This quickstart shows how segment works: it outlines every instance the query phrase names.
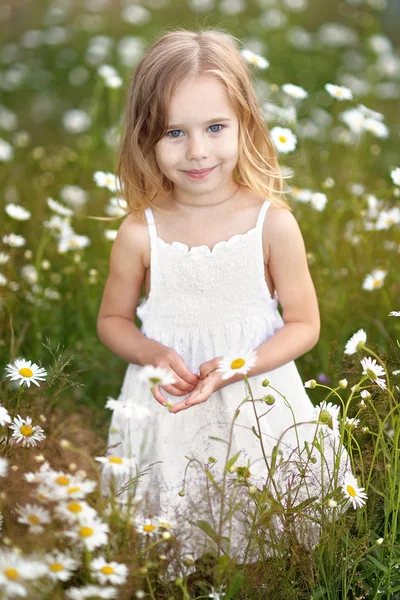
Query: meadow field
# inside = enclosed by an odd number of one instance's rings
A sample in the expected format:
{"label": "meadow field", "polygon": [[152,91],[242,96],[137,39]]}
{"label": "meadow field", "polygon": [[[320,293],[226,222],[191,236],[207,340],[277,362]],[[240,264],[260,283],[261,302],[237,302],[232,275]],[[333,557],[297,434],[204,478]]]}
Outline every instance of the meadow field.
{"label": "meadow field", "polygon": [[[400,230],[400,3],[389,0],[346,0],[324,3],[313,0],[89,0],[2,0],[0,7],[0,360],[0,599],[52,600],[93,598],[327,600],[400,599],[400,473],[399,458],[400,416]],[[104,459],[113,400],[117,398],[127,365],[101,344],[96,334],[96,321],[113,241],[126,210],[115,184],[116,157],[126,95],[132,71],[148,44],[162,32],[176,27],[193,28],[218,26],[239,38],[285,175],[288,199],[302,231],[321,313],[321,337],[314,349],[295,361],[316,408],[316,424],[333,429],[350,454],[355,481],[337,483],[328,495],[292,504],[255,486],[247,469],[228,454],[222,488],[203,470],[210,494],[221,495],[221,519],[231,517],[237,504],[220,494],[227,488],[247,493],[247,511],[253,517],[248,540],[262,555],[257,563],[238,564],[211,523],[197,523],[216,545],[209,563],[181,550],[180,527],[162,514],[140,519],[136,494],[137,476],[131,479],[127,505],[116,488],[108,499],[100,495],[100,466],[114,475],[130,468]],[[293,534],[292,525],[308,519],[310,506],[321,533],[320,543],[307,550]],[[270,556],[263,552],[278,513],[287,525]],[[251,398],[251,387],[246,379],[242,397]]]}

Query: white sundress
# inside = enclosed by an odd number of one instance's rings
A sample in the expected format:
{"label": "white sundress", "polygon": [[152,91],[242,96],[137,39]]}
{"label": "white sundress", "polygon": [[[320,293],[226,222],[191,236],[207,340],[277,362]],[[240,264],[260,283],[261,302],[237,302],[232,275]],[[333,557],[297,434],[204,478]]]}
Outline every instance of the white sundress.
{"label": "white sundress", "polygon": [[[129,364],[118,401],[122,410],[114,410],[108,437],[108,455],[134,458],[139,473],[152,465],[140,479],[139,490],[147,500],[149,513],[175,520],[186,533],[185,549],[196,556],[215,546],[210,537],[189,521],[205,520],[220,532],[225,531],[224,549],[239,559],[251,560],[246,540],[249,519],[238,510],[230,520],[228,506],[221,509],[221,495],[229,496],[231,505],[239,499],[249,508],[249,485],[261,486],[269,478],[260,441],[254,411],[259,415],[264,453],[270,461],[275,446],[280,438],[279,448],[285,457],[293,457],[293,450],[304,447],[304,440],[309,442],[308,450],[315,453],[308,462],[306,482],[298,493],[297,502],[306,500],[310,495],[321,496],[321,477],[326,484],[333,475],[333,461],[339,456],[341,476],[347,468],[348,455],[327,426],[319,426],[325,437],[323,455],[311,446],[316,429],[314,407],[306,392],[294,360],[275,369],[249,379],[254,399],[242,405],[231,434],[232,423],[237,407],[246,397],[245,381],[233,383],[214,393],[206,402],[173,415],[155,400],[148,385],[137,378],[142,366]],[[263,223],[271,202],[266,199],[260,209],[255,226],[245,233],[232,236],[229,240],[219,242],[211,249],[205,245],[192,247],[178,241],[168,243],[158,237],[151,207],[145,209],[149,232],[151,253],[149,297],[141,302],[137,309],[142,333],[179,353],[189,370],[197,374],[202,363],[211,359],[255,349],[278,331],[285,324],[278,310],[278,296],[272,298],[265,280],[262,237]],[[301,480],[298,468],[290,470],[288,462],[277,469],[275,477],[279,490],[286,490]],[[248,466],[251,475],[235,486],[237,474],[229,472],[222,488],[223,467],[228,459],[239,453],[235,466]],[[226,511],[223,529],[219,529],[219,515],[210,516],[213,509]],[[269,406],[261,400],[267,394],[275,395],[275,403]],[[163,392],[174,404],[183,400],[185,396],[173,396]],[[281,395],[261,385],[266,378]],[[103,473],[102,490],[108,492],[108,480]],[[275,518],[276,531],[284,530],[282,522]],[[315,423],[293,427],[294,423],[310,422]],[[314,543],[318,535],[313,528]],[[207,485],[212,499],[207,497]]]}

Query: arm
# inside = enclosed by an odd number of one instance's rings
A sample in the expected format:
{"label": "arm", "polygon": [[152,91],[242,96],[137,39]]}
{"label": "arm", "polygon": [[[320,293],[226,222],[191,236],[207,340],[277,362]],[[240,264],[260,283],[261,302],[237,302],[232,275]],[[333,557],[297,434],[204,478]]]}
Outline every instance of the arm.
{"label": "arm", "polygon": [[[304,242],[300,229],[295,218],[290,211],[272,206],[265,221],[263,234],[264,244],[269,244],[269,268],[282,308],[282,315],[285,325],[274,335],[256,349],[258,355],[257,364],[247,373],[249,377],[273,370],[299,357],[314,347],[319,339],[320,327],[320,318],[317,297],[308,267]],[[244,378],[238,376],[238,380]]]}
{"label": "arm", "polygon": [[134,314],[141,295],[141,290],[145,274],[145,268],[143,260],[143,252],[144,244],[148,243],[146,239],[146,227],[129,214],[120,227],[112,249],[110,261],[110,269],[103,295],[97,322],[97,329],[99,340],[116,355],[130,363],[141,364],[141,348],[150,341],[139,330],[134,323]]}

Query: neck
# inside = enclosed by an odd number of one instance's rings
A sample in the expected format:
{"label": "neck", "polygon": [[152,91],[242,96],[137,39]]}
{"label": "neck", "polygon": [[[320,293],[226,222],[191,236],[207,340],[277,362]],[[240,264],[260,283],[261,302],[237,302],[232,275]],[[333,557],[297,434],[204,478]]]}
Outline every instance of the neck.
{"label": "neck", "polygon": [[238,185],[234,192],[224,199],[219,201],[215,201],[208,203],[196,203],[184,202],[176,198],[176,197],[173,191],[171,191],[171,195],[174,201],[179,204],[184,206],[199,207],[197,208],[205,207],[209,207],[218,206],[227,202],[239,191],[240,187],[240,185]]}

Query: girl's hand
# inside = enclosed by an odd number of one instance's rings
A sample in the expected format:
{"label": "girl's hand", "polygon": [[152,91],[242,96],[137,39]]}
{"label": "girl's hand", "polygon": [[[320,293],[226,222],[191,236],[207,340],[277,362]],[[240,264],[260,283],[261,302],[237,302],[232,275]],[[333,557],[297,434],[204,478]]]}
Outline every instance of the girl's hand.
{"label": "girl's hand", "polygon": [[[190,371],[185,364],[181,357],[176,351],[153,340],[149,340],[150,344],[146,349],[148,357],[142,358],[142,364],[150,364],[154,366],[161,367],[171,371],[175,380],[174,384],[166,385],[162,387],[166,392],[172,395],[179,396],[185,395],[194,390],[198,380],[198,376]],[[167,400],[161,391],[161,385],[155,385],[152,389],[153,396],[157,401],[164,406],[167,404]]]}
{"label": "girl's hand", "polygon": [[208,361],[207,361],[200,366],[200,375],[196,386],[192,392],[181,402],[170,407],[169,411],[172,413],[176,413],[191,407],[192,406],[206,402],[212,394],[214,392],[224,387],[233,381],[231,380],[222,380],[221,375],[217,370],[220,360],[224,357],[218,357]]}

